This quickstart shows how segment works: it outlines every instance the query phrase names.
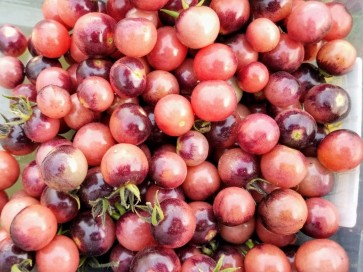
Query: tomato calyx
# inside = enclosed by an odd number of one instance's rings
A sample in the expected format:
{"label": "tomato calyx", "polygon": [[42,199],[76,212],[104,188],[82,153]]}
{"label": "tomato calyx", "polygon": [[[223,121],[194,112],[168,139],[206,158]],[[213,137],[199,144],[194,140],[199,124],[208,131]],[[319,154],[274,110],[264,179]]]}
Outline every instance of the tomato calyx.
{"label": "tomato calyx", "polygon": [[100,263],[98,259],[95,257],[87,257],[85,256],[80,259],[80,260],[77,272],[85,272],[89,271],[89,268],[97,269],[106,268],[110,268],[118,266],[118,263],[116,262]]}
{"label": "tomato calyx", "polygon": [[249,250],[250,250],[254,248],[256,244],[260,244],[256,241],[252,241],[254,240],[251,239],[247,240],[242,246],[241,244],[240,251],[243,256],[246,256]]}
{"label": "tomato calyx", "polygon": [[247,191],[255,191],[264,197],[266,197],[268,193],[262,188],[263,183],[270,183],[266,180],[261,178],[257,178],[253,179],[247,183],[246,188]]}
{"label": "tomato calyx", "polygon": [[[160,9],[160,11],[161,11],[176,19],[177,18],[179,17],[180,13],[181,12],[165,9]],[[183,10],[186,10],[190,8],[190,6],[185,0],[181,0],[182,4]],[[199,7],[203,5],[205,1],[206,0],[201,0],[201,2],[200,0],[196,6],[197,7]]]}
{"label": "tomato calyx", "polygon": [[213,272],[232,272],[237,271],[241,268],[239,267],[229,268],[221,269],[223,264],[223,260],[225,256],[226,255],[221,255],[221,257],[219,258],[217,263],[214,269],[213,268]]}
{"label": "tomato calyx", "polygon": [[140,214],[141,213],[136,210],[135,209],[136,214],[145,221],[153,225],[153,226],[157,226],[164,218],[164,214],[161,208],[160,203],[158,199],[158,191],[156,191],[155,202],[153,206],[151,202],[146,202],[146,204],[144,205],[138,205],[137,208],[147,213],[148,216],[144,216]]}
{"label": "tomato calyx", "polygon": [[22,96],[4,96],[6,95],[2,96],[10,100],[10,112],[16,116],[16,117],[13,121],[9,121],[5,124],[12,125],[17,125],[22,124],[29,120],[33,112],[32,107],[34,107],[36,104],[32,102],[26,97],[21,95]]}
{"label": "tomato calyx", "polygon": [[30,269],[33,265],[33,261],[30,259],[24,259],[26,260],[22,260],[20,263],[12,265],[11,270],[11,272],[29,272],[32,270]]}

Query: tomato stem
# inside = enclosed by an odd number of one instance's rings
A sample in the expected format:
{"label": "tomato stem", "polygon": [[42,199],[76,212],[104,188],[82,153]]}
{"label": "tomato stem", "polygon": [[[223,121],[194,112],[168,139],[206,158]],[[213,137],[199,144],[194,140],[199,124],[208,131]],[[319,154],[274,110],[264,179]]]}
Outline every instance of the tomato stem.
{"label": "tomato stem", "polygon": [[161,11],[176,19],[177,18],[178,18],[180,14],[178,13],[180,12],[164,9],[160,9],[160,11]]}
{"label": "tomato stem", "polygon": [[181,3],[182,1],[182,6],[184,10],[189,8],[191,6],[185,1],[187,0],[182,0]]}
{"label": "tomato stem", "polygon": [[24,259],[26,260],[22,260],[20,263],[12,265],[11,270],[11,272],[30,272],[30,269],[29,271],[28,267],[32,267],[33,263],[31,259]]}

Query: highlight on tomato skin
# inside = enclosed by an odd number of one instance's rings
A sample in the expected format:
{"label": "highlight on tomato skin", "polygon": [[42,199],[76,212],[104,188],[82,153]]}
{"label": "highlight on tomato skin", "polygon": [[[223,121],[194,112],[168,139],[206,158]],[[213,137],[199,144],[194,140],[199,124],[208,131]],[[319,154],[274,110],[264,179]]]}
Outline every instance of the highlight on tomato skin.
{"label": "highlight on tomato skin", "polygon": [[353,116],[357,103],[354,77],[361,72],[356,60],[360,50],[354,47],[359,32],[351,6],[338,2],[291,0],[154,0],[44,0],[41,7],[42,19],[27,29],[7,23],[0,26],[0,86],[5,89],[0,118],[0,223],[0,271],[59,271],[170,272],[231,271],[314,271],[347,272],[356,266],[351,248],[344,242],[336,242],[335,235],[345,223],[339,200],[330,201],[325,197],[335,193],[337,180],[349,189],[357,180],[340,180],[340,174],[355,176],[363,160],[363,140],[350,124],[361,117]]}

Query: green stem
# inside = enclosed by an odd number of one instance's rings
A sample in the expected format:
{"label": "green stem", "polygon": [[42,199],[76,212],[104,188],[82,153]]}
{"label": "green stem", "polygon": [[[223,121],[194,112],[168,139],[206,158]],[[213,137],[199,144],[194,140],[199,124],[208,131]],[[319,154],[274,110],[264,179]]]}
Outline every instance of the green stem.
{"label": "green stem", "polygon": [[205,0],[201,0],[196,6],[202,6],[204,4]]}
{"label": "green stem", "polygon": [[182,4],[182,7],[184,10],[189,8],[190,7],[189,4],[185,1],[187,0],[181,0]]}
{"label": "green stem", "polygon": [[11,272],[30,272],[30,270],[29,270],[33,265],[33,263],[31,259],[24,259],[26,260],[22,260],[19,264],[16,264],[12,265],[11,270]]}
{"label": "green stem", "polygon": [[177,18],[178,18],[180,14],[178,13],[180,12],[164,9],[160,9],[160,11],[161,11],[176,19]]}

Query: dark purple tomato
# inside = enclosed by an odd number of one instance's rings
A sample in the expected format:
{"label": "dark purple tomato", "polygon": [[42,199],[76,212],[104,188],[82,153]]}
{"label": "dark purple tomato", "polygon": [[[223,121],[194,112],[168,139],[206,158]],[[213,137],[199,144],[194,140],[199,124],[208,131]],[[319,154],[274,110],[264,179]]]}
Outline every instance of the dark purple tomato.
{"label": "dark purple tomato", "polygon": [[[183,9],[182,2],[179,0],[169,0],[163,8],[164,9],[178,12],[182,10]],[[175,24],[176,18],[171,16],[164,12],[160,10],[158,11],[158,15],[163,25],[168,25],[172,26]],[[186,3],[190,6],[194,6],[198,4],[198,1],[196,0],[185,0]]]}
{"label": "dark purple tomato", "polygon": [[40,169],[41,168],[37,165],[35,160],[33,160],[25,166],[22,172],[21,179],[22,184],[23,188],[27,194],[33,197],[38,198],[40,197],[43,191],[46,186],[41,176]]}
{"label": "dark purple tomato", "polygon": [[143,250],[138,252],[134,257],[131,263],[130,270],[128,271],[133,272],[148,272],[152,271],[165,272],[181,272],[181,265],[178,257],[173,249],[168,248],[160,246],[152,246],[154,247],[149,247]]}
{"label": "dark purple tomato", "polygon": [[343,119],[349,114],[351,106],[351,100],[349,95],[346,90],[338,86],[330,84],[325,83],[314,86],[308,92],[305,97],[304,104],[304,109],[313,116],[317,123],[325,124],[329,123],[333,123],[339,121]]}
{"label": "dark purple tomato", "polygon": [[174,70],[174,74],[177,79],[178,82],[180,87],[180,92],[183,94],[191,94],[192,91],[197,84],[198,82],[194,70],[194,64],[193,66],[194,59],[190,58],[186,58],[183,63],[179,65],[177,69]]}
{"label": "dark purple tomato", "polygon": [[240,252],[237,247],[236,247],[229,245],[221,245],[214,254],[213,257],[216,262],[218,262],[223,255],[223,257],[221,269],[233,268],[236,269],[235,272],[243,272],[244,270],[244,257]]}
{"label": "dark purple tomato", "polygon": [[24,66],[23,64],[18,58],[9,56],[3,56],[1,57],[0,58],[0,69],[2,72],[0,75],[0,86],[7,89],[12,89],[23,82],[25,76],[24,71]]}
{"label": "dark purple tomato", "polygon": [[213,212],[213,206],[206,202],[197,201],[195,202],[190,202],[189,204],[192,209],[196,219],[196,228],[193,236],[191,242],[193,244],[200,245],[205,244],[209,242],[214,239],[218,232],[217,226],[217,222]]}
{"label": "dark purple tomato", "polygon": [[81,185],[79,190],[78,195],[82,204],[90,208],[90,201],[94,201],[100,198],[105,197],[109,195],[113,192],[113,188],[104,181],[101,171],[99,167],[95,167],[88,170],[87,175],[85,179]]}
{"label": "dark purple tomato", "polygon": [[35,142],[42,143],[52,139],[58,134],[60,126],[60,120],[58,119],[50,118],[45,115],[41,113],[40,109],[37,107],[32,107],[32,113],[30,117],[24,124],[23,128],[26,136],[31,140]]}
{"label": "dark purple tomato", "polygon": [[328,238],[335,234],[338,230],[339,226],[339,214],[338,210],[335,205],[331,202],[323,198],[317,197],[313,198],[306,199],[306,203],[308,211],[308,216],[306,221],[301,231],[305,234],[309,236],[317,239]]}
{"label": "dark purple tomato", "polygon": [[[4,240],[0,241],[0,271],[11,271],[13,265],[18,264],[26,260],[30,260],[33,261],[34,259],[34,255],[32,252],[28,252],[23,250],[16,246],[13,242],[10,238],[5,238]],[[30,265],[26,265],[25,268],[30,270],[33,267]]]}
{"label": "dark purple tomato", "polygon": [[0,27],[0,52],[5,56],[19,57],[27,48],[27,40],[25,36],[21,30],[17,27],[12,25],[6,24],[5,24]]}
{"label": "dark purple tomato", "polygon": [[84,15],[91,12],[97,12],[98,10],[98,6],[97,1],[89,0],[58,0],[57,2],[58,4],[56,8],[58,10],[58,14],[60,18],[64,23],[66,25],[69,27],[73,28],[78,19],[83,15]]}
{"label": "dark purple tomato", "polygon": [[53,213],[57,219],[57,223],[63,223],[68,222],[74,218],[78,213],[79,208],[78,203],[75,197],[67,193],[59,191],[46,187],[43,191],[40,198],[41,205],[49,208]]}
{"label": "dark purple tomato", "polygon": [[121,97],[135,97],[142,94],[145,90],[146,86],[146,77],[145,66],[140,59],[131,57],[124,57],[116,61],[111,68],[110,73],[110,82],[112,87],[116,93]]}
{"label": "dark purple tomato", "polygon": [[80,50],[84,54],[91,57],[95,56],[107,56],[113,53],[116,49],[114,42],[114,33],[116,26],[116,20],[110,16],[106,14],[94,12],[86,14],[79,18],[74,26],[72,38],[77,46]]}
{"label": "dark purple tomato", "polygon": [[16,156],[20,156],[29,154],[35,150],[37,148],[38,144],[29,139],[25,134],[24,129],[24,125],[20,124],[18,125],[14,125],[9,128],[9,131],[6,132],[7,136],[0,136],[0,143],[3,149],[8,152]]}
{"label": "dark purple tomato", "polygon": [[25,96],[28,100],[32,102],[36,102],[36,100],[37,92],[34,84],[30,84],[25,83],[17,85],[13,90],[12,88],[12,95],[17,97],[21,96]]}
{"label": "dark purple tomato", "polygon": [[292,4],[293,0],[256,0],[252,2],[251,1],[253,17],[257,18],[264,17],[269,19],[274,22],[276,22],[280,21],[284,19],[291,13],[292,9]]}
{"label": "dark purple tomato", "polygon": [[218,162],[218,172],[220,177],[222,181],[226,186],[230,186],[245,187],[248,182],[258,177],[259,173],[259,164],[258,160],[256,156],[248,153],[239,148],[232,148],[223,153]]}
{"label": "dark purple tomato", "polygon": [[116,244],[111,250],[110,255],[110,259],[109,257],[110,262],[114,262],[118,265],[112,266],[112,271],[115,272],[129,272],[130,266],[135,253],[125,248],[119,244]]}
{"label": "dark purple tomato", "polygon": [[76,218],[72,221],[70,227],[70,231],[71,237],[76,244],[81,254],[88,256],[99,256],[104,254],[109,251],[113,244],[115,240],[115,225],[111,218],[108,214],[105,214],[105,221],[103,225],[101,217],[93,218],[91,211],[86,211],[78,214]]}
{"label": "dark purple tomato", "polygon": [[217,122],[211,122],[210,130],[204,134],[207,138],[210,145],[215,148],[227,148],[232,146],[236,143],[237,139],[240,120],[241,119],[236,111],[228,116],[225,120]]}
{"label": "dark purple tomato", "polygon": [[315,138],[317,131],[317,125],[315,120],[310,114],[305,111],[296,109],[282,111],[274,118],[280,129],[280,143],[296,149],[303,149],[307,147]]}
{"label": "dark purple tomato", "polygon": [[186,245],[192,238],[194,234],[196,227],[196,219],[193,212],[192,208],[185,202],[179,199],[171,198],[165,200],[160,203],[160,206],[164,214],[164,218],[160,221],[158,225],[152,227],[152,232],[155,239],[159,245],[164,246],[170,248],[177,248]]}
{"label": "dark purple tomato", "polygon": [[80,62],[77,67],[76,71],[76,75],[78,83],[80,83],[85,79],[90,76],[98,76],[108,80],[109,78],[110,70],[113,63],[109,60],[100,58],[91,58]]}
{"label": "dark purple tomato", "polygon": [[303,102],[305,98],[307,92],[313,87],[322,83],[325,83],[325,79],[317,67],[310,63],[302,63],[300,67],[294,72],[292,74],[299,82],[302,89],[302,93],[300,97],[300,102]]}
{"label": "dark purple tomato", "polygon": [[107,14],[114,18],[116,21],[120,21],[121,19],[125,18],[126,14],[133,6],[130,2],[129,0],[108,0],[106,4],[106,8]]}
{"label": "dark purple tomato", "polygon": [[250,6],[249,1],[245,0],[211,0],[210,6],[217,14],[219,18],[220,24],[220,34],[229,34],[234,32],[238,30],[248,22],[250,15]]}
{"label": "dark purple tomato", "polygon": [[65,192],[69,192],[73,190],[78,189],[81,184],[84,180],[87,174],[88,166],[87,161],[83,153],[77,148],[70,145],[62,145],[57,147],[50,153],[45,157],[40,167],[42,177],[46,185],[52,189]]}

